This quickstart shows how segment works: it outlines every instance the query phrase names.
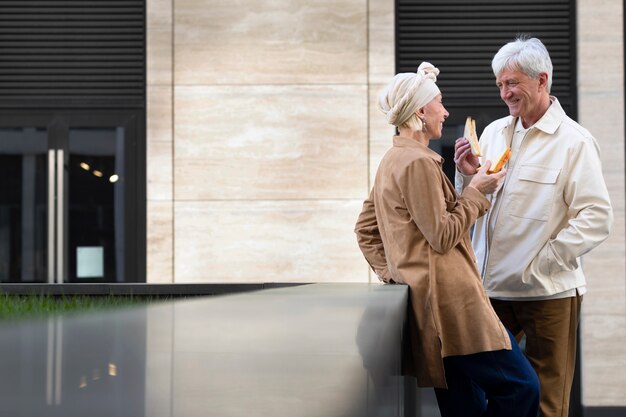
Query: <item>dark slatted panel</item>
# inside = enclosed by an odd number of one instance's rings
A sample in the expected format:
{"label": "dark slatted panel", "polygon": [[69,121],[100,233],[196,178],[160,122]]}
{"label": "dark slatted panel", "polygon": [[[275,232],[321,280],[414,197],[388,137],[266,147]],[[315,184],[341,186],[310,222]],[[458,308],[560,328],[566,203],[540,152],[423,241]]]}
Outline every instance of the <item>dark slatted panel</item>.
{"label": "dark slatted panel", "polygon": [[501,46],[510,41],[519,33],[527,33],[542,40],[550,52],[554,67],[552,92],[566,108],[575,109],[576,74],[575,69],[575,6],[573,0],[531,1],[515,0],[454,1],[450,0],[396,0],[396,72],[414,71],[421,61],[429,61],[442,70],[438,83],[444,93],[446,105],[466,107],[481,106],[502,106],[491,68],[491,59]]}
{"label": "dark slatted panel", "polygon": [[20,105],[44,107],[64,107],[68,105],[79,103],[83,106],[113,105],[131,107],[145,107],[145,0],[0,0],[0,106],[5,107]]}

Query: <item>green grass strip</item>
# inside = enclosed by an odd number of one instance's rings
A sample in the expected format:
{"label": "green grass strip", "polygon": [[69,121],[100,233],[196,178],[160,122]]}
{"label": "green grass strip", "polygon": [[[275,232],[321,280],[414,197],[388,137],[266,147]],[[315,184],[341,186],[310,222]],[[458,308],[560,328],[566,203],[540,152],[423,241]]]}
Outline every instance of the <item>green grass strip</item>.
{"label": "green grass strip", "polygon": [[28,318],[64,313],[76,313],[127,307],[145,303],[155,301],[152,297],[138,296],[116,296],[112,295],[102,296],[87,296],[83,295],[71,296],[31,295],[22,295],[0,294],[0,320]]}

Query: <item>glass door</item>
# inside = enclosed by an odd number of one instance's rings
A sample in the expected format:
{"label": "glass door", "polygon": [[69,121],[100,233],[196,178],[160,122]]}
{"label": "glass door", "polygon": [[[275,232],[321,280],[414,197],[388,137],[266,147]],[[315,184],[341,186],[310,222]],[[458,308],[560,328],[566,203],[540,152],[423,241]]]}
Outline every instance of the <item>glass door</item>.
{"label": "glass door", "polygon": [[48,135],[46,127],[32,125],[27,127],[15,128],[0,127],[0,282],[47,282],[48,254],[47,180],[47,163]]}
{"label": "glass door", "polygon": [[83,282],[144,282],[145,245],[141,244],[145,235],[145,209],[142,204],[142,164],[138,164],[137,116],[113,112],[87,113],[74,111],[66,114],[57,112],[35,117],[1,117],[0,125],[0,282],[78,283]]}
{"label": "glass door", "polygon": [[68,282],[125,282],[124,264],[125,244],[124,216],[125,202],[124,187],[127,181],[124,169],[124,153],[125,131],[124,127],[78,127],[69,129],[68,135],[66,164],[64,186],[65,195],[63,201],[66,206],[60,209],[67,218],[64,229],[67,263],[65,275]]}

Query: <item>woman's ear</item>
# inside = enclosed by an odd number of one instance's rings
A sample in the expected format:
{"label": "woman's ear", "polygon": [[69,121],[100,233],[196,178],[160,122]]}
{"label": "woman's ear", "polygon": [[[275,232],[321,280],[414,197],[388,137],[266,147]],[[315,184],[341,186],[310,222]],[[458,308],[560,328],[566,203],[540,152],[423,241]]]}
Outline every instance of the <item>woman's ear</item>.
{"label": "woman's ear", "polygon": [[417,109],[415,113],[416,114],[418,118],[423,119],[425,112],[423,107],[418,109]]}

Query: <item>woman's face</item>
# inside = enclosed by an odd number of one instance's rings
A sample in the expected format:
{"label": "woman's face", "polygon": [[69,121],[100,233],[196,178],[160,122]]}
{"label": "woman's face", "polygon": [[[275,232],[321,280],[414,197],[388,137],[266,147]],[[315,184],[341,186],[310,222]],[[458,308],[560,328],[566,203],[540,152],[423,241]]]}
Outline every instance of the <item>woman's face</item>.
{"label": "woman's face", "polygon": [[442,95],[440,94],[423,107],[424,115],[424,120],[426,124],[426,133],[429,139],[437,139],[441,138],[442,134],[443,123],[449,115],[448,111],[445,108],[442,101]]}

